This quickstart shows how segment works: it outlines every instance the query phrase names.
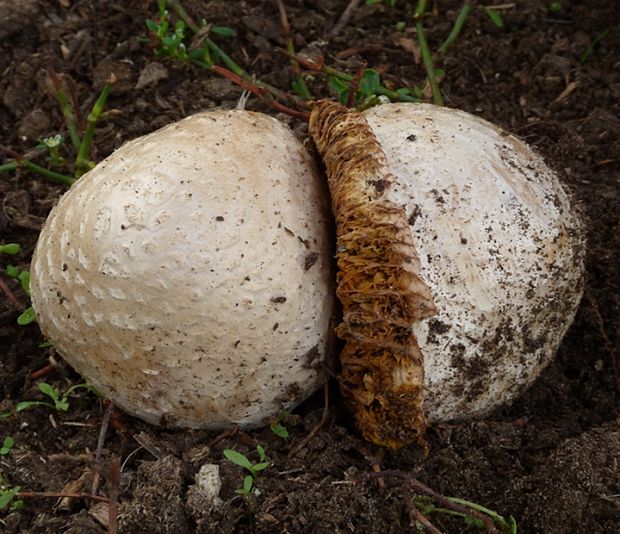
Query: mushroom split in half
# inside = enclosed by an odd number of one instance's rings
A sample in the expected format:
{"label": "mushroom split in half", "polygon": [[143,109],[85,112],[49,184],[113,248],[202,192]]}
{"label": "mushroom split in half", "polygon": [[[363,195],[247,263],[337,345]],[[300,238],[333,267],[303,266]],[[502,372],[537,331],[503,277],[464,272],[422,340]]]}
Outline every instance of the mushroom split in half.
{"label": "mushroom split in half", "polygon": [[[39,240],[32,266],[32,298],[41,328],[71,365],[124,409],[153,423],[216,428],[233,424],[258,425],[307,397],[323,381],[320,368],[326,357],[334,299],[329,213],[324,208],[326,197],[312,161],[287,128],[265,115],[239,111],[198,114],[124,146],[78,181],[53,210]],[[343,321],[336,331],[345,340],[340,381],[347,402],[365,438],[393,449],[421,439],[426,423],[479,416],[517,396],[551,360],[575,314],[582,291],[584,245],[581,225],[556,175],[527,146],[488,123],[462,112],[428,105],[383,105],[362,114],[322,101],[314,109],[308,130],[325,162],[337,226],[338,295],[343,304]]]}
{"label": "mushroom split in half", "polygon": [[337,293],[343,305],[343,321],[336,332],[346,342],[341,358],[343,368],[340,380],[344,396],[365,438],[393,449],[422,439],[426,421],[456,420],[483,414],[510,400],[529,385],[554,356],[564,334],[572,322],[582,294],[584,245],[581,225],[556,175],[526,145],[490,124],[464,112],[428,105],[394,104],[378,106],[362,114],[326,100],[315,105],[308,128],[325,163],[337,228],[338,284]]}
{"label": "mushroom split in half", "polygon": [[266,115],[243,111],[216,111],[198,114],[124,145],[82,178],[63,197],[51,213],[39,240],[32,263],[32,300],[41,329],[68,362],[103,393],[128,412],[150,422],[178,426],[219,428],[235,424],[255,426],[267,422],[280,410],[292,408],[320,386],[334,300],[328,230],[329,212],[322,183],[309,156],[288,127]]}

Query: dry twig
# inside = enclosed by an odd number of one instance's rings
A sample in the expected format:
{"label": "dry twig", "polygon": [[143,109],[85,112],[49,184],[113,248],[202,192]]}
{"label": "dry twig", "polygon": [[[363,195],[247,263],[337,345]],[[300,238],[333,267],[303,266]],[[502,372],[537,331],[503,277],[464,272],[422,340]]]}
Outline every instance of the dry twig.
{"label": "dry twig", "polygon": [[7,297],[10,302],[21,312],[25,310],[25,305],[21,304],[14,294],[1,277],[0,279],[0,289]]}
{"label": "dry twig", "polygon": [[120,462],[118,457],[115,457],[112,462],[109,481],[109,496],[108,519],[108,534],[116,534],[117,530],[118,497],[120,478]]}
{"label": "dry twig", "polygon": [[293,447],[290,450],[287,456],[291,458],[298,454],[311,440],[324,425],[327,420],[329,413],[329,388],[327,380],[324,384],[324,405],[321,418],[318,424],[312,429],[308,435]]}
{"label": "dry twig", "polygon": [[99,496],[90,494],[78,493],[52,492],[45,492],[26,491],[15,494],[18,499],[25,498],[61,498],[82,499],[91,500],[108,503],[110,498],[103,496]]}
{"label": "dry twig", "polygon": [[367,64],[364,60],[357,70],[355,76],[353,80],[349,86],[347,104],[348,108],[353,108],[355,105],[355,96],[357,91],[359,87],[360,82],[366,68]]}
{"label": "dry twig", "polygon": [[339,19],[336,24],[331,31],[328,36],[330,38],[336,37],[348,23],[353,13],[359,5],[361,0],[351,0],[347,6]]}
{"label": "dry twig", "polygon": [[101,456],[109,423],[115,406],[113,401],[111,401],[107,407],[102,420],[95,456],[95,474],[93,480],[92,489],[91,491],[93,495],[97,493],[100,480],[100,468]]}
{"label": "dry twig", "polygon": [[390,477],[402,480],[404,486],[413,491],[430,497],[443,507],[450,510],[469,516],[477,518],[484,523],[485,527],[490,534],[500,534],[493,521],[490,517],[464,505],[456,503],[436,492],[407,473],[399,470],[386,470],[378,472],[368,473],[367,476],[371,478],[385,477],[386,478]]}

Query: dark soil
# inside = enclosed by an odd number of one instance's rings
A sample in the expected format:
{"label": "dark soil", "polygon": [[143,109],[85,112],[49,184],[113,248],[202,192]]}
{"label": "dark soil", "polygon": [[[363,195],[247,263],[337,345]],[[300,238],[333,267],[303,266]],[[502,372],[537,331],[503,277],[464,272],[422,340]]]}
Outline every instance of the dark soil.
{"label": "dark soil", "polygon": [[[620,15],[614,0],[562,1],[562,10],[551,13],[546,2],[523,0],[501,10],[505,28],[497,28],[482,10],[474,9],[461,36],[439,64],[446,73],[441,85],[447,104],[480,115],[523,137],[563,172],[588,220],[587,288],[578,315],[554,362],[520,400],[482,421],[440,426],[428,431],[429,456],[413,446],[392,453],[364,442],[346,418],[335,382],[330,384],[330,410],[323,428],[291,459],[287,453],[317,425],[324,406],[320,392],[296,410],[296,424],[286,423],[292,435],[285,441],[267,429],[223,435],[206,431],[167,431],[125,416],[115,417],[106,438],[99,467],[93,462],[105,406],[86,393],[73,397],[67,414],[39,408],[1,419],[0,437],[15,437],[13,451],[0,457],[0,472],[6,485],[28,491],[90,493],[95,472],[100,477],[98,495],[111,496],[118,487],[118,523],[122,532],[347,532],[382,533],[412,531],[408,496],[399,480],[386,477],[384,487],[366,476],[374,462],[384,469],[406,471],[441,494],[469,499],[517,520],[520,532],[567,533],[613,533],[620,523],[620,419],[618,415],[618,351],[620,327],[619,275],[620,155]],[[108,2],[103,0],[1,1],[0,8],[0,143],[8,155],[29,152],[41,138],[66,131],[62,115],[50,90],[46,72],[53,70],[72,87],[83,113],[89,109],[110,72],[118,78],[107,107],[114,112],[97,128],[93,157],[99,161],[124,142],[205,108],[235,106],[241,90],[205,70],[155,58],[145,36],[145,19],[157,13],[155,1]],[[361,5],[338,36],[329,35],[348,2],[342,0],[287,0],[286,5],[297,49],[324,56],[329,65],[354,73],[364,60],[396,88],[423,82],[424,68],[408,48],[413,35],[413,2],[398,1],[396,7]],[[292,81],[288,60],[276,50],[284,45],[276,4],[271,1],[186,1],[186,8],[195,19],[237,29],[237,36],[217,40],[249,73],[286,90]],[[58,365],[43,379],[62,390],[81,379],[49,349],[38,347],[43,340],[35,325],[18,327],[16,306],[0,292],[0,410],[9,410],[20,400],[40,398],[32,374],[53,359]],[[65,188],[22,169],[0,177],[0,243],[19,242],[23,253],[0,260],[27,268],[43,220]],[[23,510],[0,512],[0,530],[9,533],[105,533],[107,505],[83,499],[26,498]],[[234,495],[244,473],[222,457],[225,447],[245,451],[253,460],[260,442],[274,463],[258,480],[260,495],[249,498]],[[425,25],[430,46],[436,50],[448,33],[462,3],[457,0],[430,2]],[[199,468],[206,463],[220,464],[223,504],[211,509],[192,485]],[[433,513],[429,519],[444,532],[476,531],[459,520]],[[330,96],[329,88],[320,74],[310,84],[314,95]],[[23,305],[28,300],[17,283],[3,274],[3,279]],[[275,114],[267,105],[252,97],[247,107]],[[607,34],[582,61],[594,37],[607,29]],[[404,34],[395,30],[398,21],[408,23]],[[115,475],[118,458],[123,465],[119,481]]]}

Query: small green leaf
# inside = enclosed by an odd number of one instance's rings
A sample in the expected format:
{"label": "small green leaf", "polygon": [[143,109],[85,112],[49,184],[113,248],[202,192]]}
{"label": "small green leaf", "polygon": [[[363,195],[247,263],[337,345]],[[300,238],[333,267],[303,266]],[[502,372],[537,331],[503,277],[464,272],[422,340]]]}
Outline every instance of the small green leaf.
{"label": "small green leaf", "polygon": [[472,526],[478,528],[485,528],[485,524],[484,523],[481,519],[471,516],[466,515],[462,518],[466,525]]}
{"label": "small green leaf", "polygon": [[175,48],[177,46],[177,42],[175,38],[173,37],[167,36],[169,37],[165,37],[162,39],[162,43],[166,46],[171,48]]}
{"label": "small green leaf", "polygon": [[0,494],[0,510],[4,508],[10,503],[14,496],[14,495],[11,490],[8,491],[4,490]]}
{"label": "small green leaf", "polygon": [[234,450],[230,449],[227,449],[222,452],[226,458],[233,463],[250,471],[253,472],[253,466],[246,456]]}
{"label": "small green leaf", "polygon": [[338,94],[338,99],[341,104],[347,104],[349,84],[339,78],[335,76],[330,76],[328,82],[329,86],[334,92]]}
{"label": "small green leaf", "polygon": [[21,326],[25,326],[32,323],[36,320],[36,316],[33,308],[29,307],[23,312],[19,315],[17,319],[17,323]]}
{"label": "small green leaf", "polygon": [[18,277],[20,271],[18,267],[11,265],[7,265],[5,269],[6,272],[9,277],[13,278],[17,278],[17,275]]}
{"label": "small green leaf", "polygon": [[28,271],[22,271],[18,274],[17,278],[21,283],[23,289],[29,296],[30,292],[30,272]]}
{"label": "small green leaf", "polygon": [[14,445],[14,439],[10,436],[8,436],[4,438],[2,447],[0,447],[0,455],[5,455],[9,454]]}
{"label": "small green leaf", "polygon": [[22,401],[17,404],[15,408],[16,412],[20,412],[38,406],[46,406],[51,408],[55,407],[49,403],[40,401]]}
{"label": "small green leaf", "polygon": [[20,245],[16,243],[6,243],[8,244],[1,245],[0,248],[0,252],[11,255],[14,255],[19,253],[21,249]]}
{"label": "small green leaf", "polygon": [[303,95],[306,91],[302,83],[303,82],[298,79],[296,79],[292,81],[291,85],[293,92],[301,96],[303,96]]}
{"label": "small green leaf", "polygon": [[76,390],[83,389],[93,394],[98,397],[103,397],[96,388],[90,384],[86,383],[81,383],[73,386],[68,389],[64,394],[64,398],[68,398],[74,394]]}
{"label": "small green leaf", "polygon": [[41,392],[54,400],[58,400],[59,398],[59,393],[57,389],[53,387],[49,384],[45,382],[43,382],[38,384],[38,387]]}
{"label": "small green leaf", "polygon": [[560,2],[551,2],[549,5],[549,11],[552,12],[558,12],[562,10],[562,3]]}
{"label": "small green leaf", "polygon": [[289,437],[289,433],[288,431],[283,425],[276,421],[275,421],[271,423],[270,427],[273,433],[279,437],[285,439]]}
{"label": "small green leaf", "polygon": [[147,28],[152,32],[157,33],[158,29],[159,29],[159,25],[154,22],[154,21],[150,19],[146,19],[145,23],[146,23]]}
{"label": "small green leaf", "polygon": [[235,493],[240,494],[248,494],[251,492],[253,485],[254,481],[252,476],[248,475],[244,478],[243,487],[235,490]]}
{"label": "small green leaf", "polygon": [[212,32],[219,35],[226,37],[232,36],[236,35],[236,31],[232,28],[223,26],[212,26],[210,30]]}
{"label": "small green leaf", "polygon": [[335,76],[330,76],[328,81],[329,83],[330,88],[337,92],[348,88],[348,84],[343,80]]}
{"label": "small green leaf", "polygon": [[263,462],[266,460],[266,455],[264,447],[262,447],[259,443],[257,446],[257,450],[259,457],[260,461]]}
{"label": "small green leaf", "polygon": [[168,21],[164,20],[159,24],[157,34],[160,38],[161,37],[165,36],[168,30],[169,26],[169,25]]}
{"label": "small green leaf", "polygon": [[499,13],[491,8],[487,7],[482,7],[482,8],[490,19],[495,25],[495,26],[499,28],[503,28],[504,27],[504,23]]}
{"label": "small green leaf", "polygon": [[360,80],[359,87],[360,91],[366,96],[368,96],[376,94],[380,87],[380,78],[378,73],[372,69],[368,69],[364,71],[364,72]]}
{"label": "small green leaf", "polygon": [[266,462],[262,462],[257,464],[252,467],[252,470],[255,472],[259,472],[267,468],[271,465],[271,462],[267,461]]}
{"label": "small green leaf", "polygon": [[65,412],[67,412],[69,408],[69,403],[67,398],[63,396],[63,398],[55,402],[55,408],[60,411]]}

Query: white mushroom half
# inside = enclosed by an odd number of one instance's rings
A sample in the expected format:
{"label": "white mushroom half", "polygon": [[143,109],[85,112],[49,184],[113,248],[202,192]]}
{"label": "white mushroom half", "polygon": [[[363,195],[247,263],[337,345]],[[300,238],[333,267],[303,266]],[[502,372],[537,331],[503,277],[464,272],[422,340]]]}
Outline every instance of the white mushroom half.
{"label": "white mushroom half", "polygon": [[386,154],[390,170],[395,176],[395,185],[388,193],[389,200],[405,208],[420,259],[420,274],[431,290],[438,312],[434,318],[414,324],[414,331],[424,358],[425,386],[425,410],[431,422],[460,419],[481,415],[512,399],[529,386],[555,355],[561,340],[573,320],[582,294],[584,271],[584,237],[581,222],[556,174],[524,143],[487,122],[462,111],[428,105],[390,104],[369,109],[365,115]]}
{"label": "white mushroom half", "polygon": [[213,111],[195,115],[124,145],[76,183],[54,208],[41,234],[32,262],[32,300],[41,329],[62,355],[84,377],[126,411],[149,422],[178,426],[218,428],[235,424],[258,425],[301,402],[322,383],[334,300],[325,193],[310,157],[288,128],[267,115],[243,111]]}

